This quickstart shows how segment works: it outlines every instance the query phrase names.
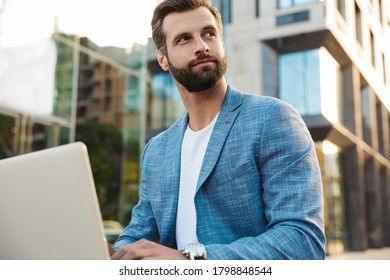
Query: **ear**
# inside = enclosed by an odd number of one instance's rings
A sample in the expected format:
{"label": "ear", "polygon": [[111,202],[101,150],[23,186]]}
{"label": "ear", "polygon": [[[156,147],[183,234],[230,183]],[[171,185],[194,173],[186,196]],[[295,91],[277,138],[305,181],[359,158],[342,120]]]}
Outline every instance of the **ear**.
{"label": "ear", "polygon": [[167,61],[167,56],[163,54],[160,50],[156,50],[156,52],[157,60],[160,66],[164,71],[168,71],[169,70],[168,59]]}

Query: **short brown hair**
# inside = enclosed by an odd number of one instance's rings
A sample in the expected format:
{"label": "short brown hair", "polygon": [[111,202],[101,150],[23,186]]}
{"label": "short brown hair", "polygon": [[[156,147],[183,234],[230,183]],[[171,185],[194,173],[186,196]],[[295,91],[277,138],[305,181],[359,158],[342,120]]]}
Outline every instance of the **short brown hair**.
{"label": "short brown hair", "polygon": [[223,28],[221,15],[218,10],[211,5],[210,0],[164,0],[155,8],[153,16],[151,23],[152,31],[152,36],[155,47],[159,50],[165,55],[167,54],[166,45],[166,36],[163,30],[163,22],[166,16],[171,13],[176,12],[183,12],[196,9],[202,7],[204,7],[208,9],[214,17],[216,21],[217,27],[221,37],[222,37]]}

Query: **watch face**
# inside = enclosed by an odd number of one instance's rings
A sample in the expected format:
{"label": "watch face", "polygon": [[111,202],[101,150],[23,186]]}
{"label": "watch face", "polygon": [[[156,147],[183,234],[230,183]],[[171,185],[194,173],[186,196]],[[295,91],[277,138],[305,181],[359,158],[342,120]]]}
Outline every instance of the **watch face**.
{"label": "watch face", "polygon": [[203,257],[205,260],[207,255],[206,250],[203,244],[197,243],[191,243],[187,245],[186,245],[183,252],[185,254],[192,259],[195,258]]}
{"label": "watch face", "polygon": [[198,256],[203,256],[205,251],[205,249],[203,245],[198,243],[194,243],[196,244],[189,244],[187,250],[188,251],[193,254],[193,255],[197,257]]}

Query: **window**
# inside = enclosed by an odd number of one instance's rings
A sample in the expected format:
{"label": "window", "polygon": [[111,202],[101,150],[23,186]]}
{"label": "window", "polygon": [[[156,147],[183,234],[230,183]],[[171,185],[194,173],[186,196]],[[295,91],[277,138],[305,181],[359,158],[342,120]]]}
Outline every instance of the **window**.
{"label": "window", "polygon": [[77,109],[77,117],[81,119],[82,118],[86,117],[87,109],[85,106],[79,106]]}
{"label": "window", "polygon": [[322,174],[324,193],[324,201],[325,205],[324,210],[324,218],[327,241],[327,252],[331,254],[336,254],[343,250],[344,246],[346,230],[345,228],[344,217],[345,213],[344,208],[344,193],[341,163],[341,150],[336,145],[326,140],[323,142],[316,142],[316,149]]}
{"label": "window", "polygon": [[354,92],[354,80],[353,67],[351,63],[342,67],[341,69],[340,90],[341,88],[340,101],[340,107],[344,109],[341,110],[341,123],[350,131],[356,135],[355,111]]}
{"label": "window", "polygon": [[111,107],[111,96],[109,95],[105,97],[104,100],[104,109],[106,112],[110,111]]}
{"label": "window", "polygon": [[363,45],[362,42],[362,22],[361,13],[360,9],[356,3],[355,4],[355,33],[356,39],[361,46]]}
{"label": "window", "polygon": [[312,50],[280,55],[279,60],[279,97],[288,102],[296,108],[301,115],[316,115],[320,113],[321,109],[320,98],[320,94],[319,49]]}
{"label": "window", "polygon": [[371,136],[372,132],[371,111],[371,91],[369,86],[367,85],[366,85],[361,88],[361,109],[362,117],[363,135],[363,139],[367,144],[372,145],[372,141]]}
{"label": "window", "polygon": [[385,85],[387,85],[387,75],[386,62],[386,58],[383,52],[382,55],[382,59],[383,75],[383,80]]}
{"label": "window", "polygon": [[378,9],[379,9],[378,11],[379,15],[379,19],[382,26],[384,24],[383,17],[383,11],[382,4],[382,0],[379,0],[378,5]]}
{"label": "window", "polygon": [[232,18],[231,14],[232,10],[231,4],[232,5],[231,0],[213,0],[212,2],[214,7],[215,7],[220,11],[222,18],[222,20],[223,24],[227,24],[232,22]]}
{"label": "window", "polygon": [[[325,48],[321,47],[322,48],[292,53],[280,54],[278,62],[278,97],[286,101],[296,108],[299,113],[303,116],[324,115],[331,123],[338,123],[342,120],[342,116],[344,108],[341,107],[342,100],[341,88],[342,72],[339,64]],[[267,92],[272,92],[272,84],[267,81]],[[267,64],[272,66],[266,70],[272,73],[274,69],[271,62]]]}
{"label": "window", "polygon": [[277,26],[299,22],[305,21],[309,20],[310,14],[309,16],[309,11],[303,11],[299,12],[285,15],[278,16],[276,19],[276,24]]}
{"label": "window", "polygon": [[341,80],[342,76],[340,66],[331,54],[324,48],[320,48],[319,54],[320,64],[320,77],[321,99],[321,114],[333,123],[339,123],[343,118],[342,116],[345,109],[341,106],[342,102],[341,85]]}
{"label": "window", "polygon": [[346,0],[338,0],[337,3],[337,8],[340,13],[343,17],[344,18],[346,18],[345,2],[345,1]]}
{"label": "window", "polygon": [[261,6],[260,0],[255,0],[255,17],[258,18],[260,17],[260,4]]}
{"label": "window", "polygon": [[139,111],[141,106],[140,102],[140,93],[139,95],[140,82],[139,78],[129,75],[127,78],[127,82],[125,94],[126,96],[126,110],[133,111],[131,112]]}
{"label": "window", "polygon": [[382,115],[384,111],[382,108],[382,105],[380,101],[378,100],[377,99],[376,106],[376,115],[377,119],[376,123],[377,127],[378,138],[379,152],[383,155],[385,155],[384,140],[384,135],[383,131],[384,129],[383,124],[383,120]]}
{"label": "window", "polygon": [[318,0],[278,0],[278,8],[280,9],[292,7],[301,5],[313,3],[318,2]]}
{"label": "window", "polygon": [[376,58],[375,51],[376,53],[375,46],[375,38],[371,30],[370,31],[370,41],[371,57],[371,64],[375,67],[376,65],[376,61],[375,63]]}
{"label": "window", "polygon": [[112,83],[111,78],[107,78],[105,82],[105,92],[106,94],[110,94],[112,90]]}
{"label": "window", "polygon": [[148,111],[151,112],[151,121],[149,129],[154,130],[162,130],[168,127],[181,116],[182,116],[185,110],[182,104],[180,95],[176,87],[173,79],[169,73],[164,72],[152,75],[150,104],[149,105],[150,107]]}

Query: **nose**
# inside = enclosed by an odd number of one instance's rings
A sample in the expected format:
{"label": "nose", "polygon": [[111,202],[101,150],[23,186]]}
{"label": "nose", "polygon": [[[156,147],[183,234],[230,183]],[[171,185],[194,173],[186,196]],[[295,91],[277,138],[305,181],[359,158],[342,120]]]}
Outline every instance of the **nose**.
{"label": "nose", "polygon": [[198,40],[196,40],[195,53],[197,55],[209,52],[210,51],[210,47],[209,46],[203,39],[204,38],[198,38]]}

